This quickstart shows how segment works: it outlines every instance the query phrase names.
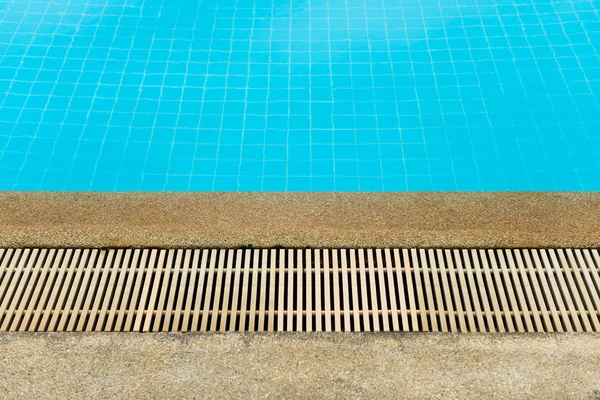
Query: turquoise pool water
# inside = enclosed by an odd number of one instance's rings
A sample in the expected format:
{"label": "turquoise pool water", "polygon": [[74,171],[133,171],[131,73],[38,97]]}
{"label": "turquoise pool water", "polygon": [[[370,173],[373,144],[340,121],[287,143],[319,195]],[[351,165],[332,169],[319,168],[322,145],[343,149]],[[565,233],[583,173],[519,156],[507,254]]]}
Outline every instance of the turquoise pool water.
{"label": "turquoise pool water", "polygon": [[600,2],[596,0],[399,0],[250,1],[217,0],[0,0],[0,190],[204,191],[391,191],[600,190]]}

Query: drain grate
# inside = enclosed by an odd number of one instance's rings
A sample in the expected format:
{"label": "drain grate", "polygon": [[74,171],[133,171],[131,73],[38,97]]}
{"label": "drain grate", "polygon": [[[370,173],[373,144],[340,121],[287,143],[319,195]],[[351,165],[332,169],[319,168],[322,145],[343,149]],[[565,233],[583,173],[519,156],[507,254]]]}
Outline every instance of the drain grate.
{"label": "drain grate", "polygon": [[0,249],[0,331],[403,331],[484,332],[600,332],[600,255],[596,249],[498,250],[395,249],[199,249],[195,250],[125,249]]}

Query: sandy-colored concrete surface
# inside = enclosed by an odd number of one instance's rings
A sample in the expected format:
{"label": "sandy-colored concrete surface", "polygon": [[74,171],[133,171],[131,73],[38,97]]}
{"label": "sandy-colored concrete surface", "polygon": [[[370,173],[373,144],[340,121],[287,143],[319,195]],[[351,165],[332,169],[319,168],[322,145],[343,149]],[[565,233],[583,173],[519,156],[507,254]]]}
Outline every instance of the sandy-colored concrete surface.
{"label": "sandy-colored concrete surface", "polygon": [[41,192],[0,192],[0,246],[78,246],[235,247],[251,245],[257,247],[281,246],[298,247],[381,247],[385,246],[464,247],[600,247],[600,193],[187,193],[63,193]]}
{"label": "sandy-colored concrete surface", "polygon": [[477,399],[600,399],[600,335],[494,335],[392,334],[290,334],[276,335],[240,334],[222,335],[200,334],[64,334],[0,334],[0,397],[26,399],[105,398],[141,399],[160,398],[270,398]]}

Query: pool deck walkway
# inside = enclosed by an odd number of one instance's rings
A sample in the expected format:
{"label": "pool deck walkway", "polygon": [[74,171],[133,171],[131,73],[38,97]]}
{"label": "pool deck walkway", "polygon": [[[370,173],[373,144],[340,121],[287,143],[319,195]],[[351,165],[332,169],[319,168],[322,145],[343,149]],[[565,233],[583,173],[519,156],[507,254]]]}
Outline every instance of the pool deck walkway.
{"label": "pool deck walkway", "polygon": [[[600,400],[600,335],[594,333],[578,334],[395,334],[289,333],[284,334],[116,333],[45,333],[0,333],[0,398],[253,398],[258,397],[283,398],[538,399],[581,399]],[[0,247],[275,247],[429,247],[464,248],[551,247],[600,248],[600,193],[346,193],[342,194],[322,193],[45,193],[1,192],[0,197]]]}
{"label": "pool deck walkway", "polygon": [[224,334],[121,334],[92,333],[88,334],[0,334],[0,398],[54,399],[77,398],[143,399],[152,398],[243,398],[330,399],[353,398],[388,399],[600,399],[600,336],[594,334],[526,335],[458,334]]}

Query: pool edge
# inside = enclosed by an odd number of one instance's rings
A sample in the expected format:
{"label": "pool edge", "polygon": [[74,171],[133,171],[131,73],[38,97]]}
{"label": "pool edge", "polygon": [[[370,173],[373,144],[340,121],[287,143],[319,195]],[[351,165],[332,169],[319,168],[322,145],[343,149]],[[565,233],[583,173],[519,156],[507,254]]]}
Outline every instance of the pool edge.
{"label": "pool edge", "polygon": [[559,193],[506,192],[484,193],[477,192],[339,193],[204,193],[0,192],[0,247],[275,247],[479,247],[501,248],[512,247],[600,247],[600,192],[581,192]]}

